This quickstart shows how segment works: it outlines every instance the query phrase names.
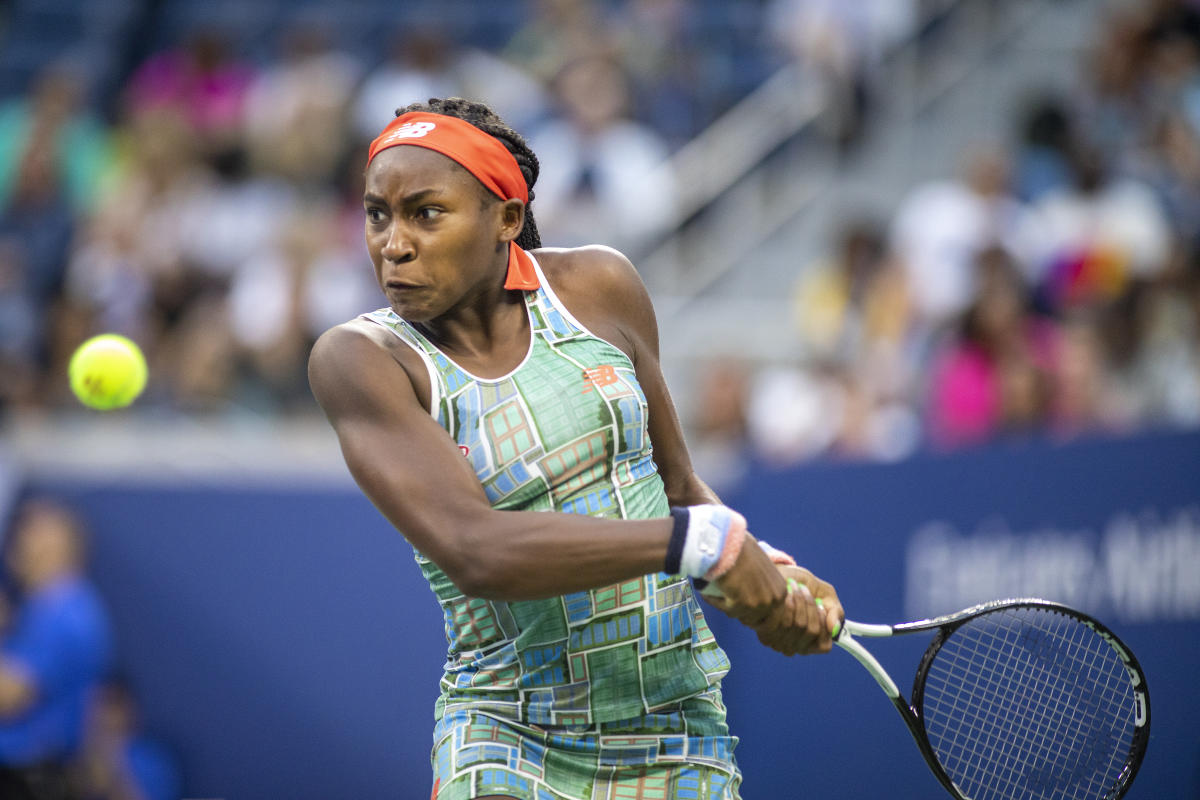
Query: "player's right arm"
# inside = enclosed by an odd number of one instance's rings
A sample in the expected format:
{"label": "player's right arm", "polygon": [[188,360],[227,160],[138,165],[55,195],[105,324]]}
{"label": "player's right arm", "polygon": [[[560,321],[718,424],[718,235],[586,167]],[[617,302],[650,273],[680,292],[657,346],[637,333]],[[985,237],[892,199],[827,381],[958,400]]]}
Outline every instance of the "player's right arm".
{"label": "player's right arm", "polygon": [[424,368],[414,352],[385,344],[386,331],[375,332],[368,323],[356,321],[329,330],[315,343],[309,364],[310,386],[337,435],[348,468],[367,497],[420,552],[437,564],[465,594],[492,599],[511,600],[541,598],[607,585],[662,570],[672,526],[671,519],[607,520],[562,513],[499,511],[492,509],[475,473],[452,440],[419,401],[413,375],[424,376]]}

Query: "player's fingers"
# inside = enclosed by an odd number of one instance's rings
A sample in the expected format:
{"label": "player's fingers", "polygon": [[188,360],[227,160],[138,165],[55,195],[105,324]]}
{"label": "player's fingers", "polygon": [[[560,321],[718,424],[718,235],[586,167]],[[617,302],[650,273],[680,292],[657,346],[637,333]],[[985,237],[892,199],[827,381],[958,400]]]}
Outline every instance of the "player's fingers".
{"label": "player's fingers", "polygon": [[[816,601],[824,602],[828,600],[840,608],[835,592],[830,584],[818,578],[810,571],[802,567],[787,565],[780,568],[782,573],[788,578],[789,582],[796,582],[806,587]],[[821,614],[822,624],[828,618],[828,614]]]}
{"label": "player's fingers", "polygon": [[831,634],[839,630],[845,618],[844,610],[833,586],[825,581],[820,581],[815,593],[824,611],[826,628]]}
{"label": "player's fingers", "polygon": [[841,610],[839,606],[827,615],[822,598],[818,597],[815,601],[824,627],[824,631],[819,642],[817,651],[822,653],[829,652],[832,648],[835,634],[839,631],[842,623]]}
{"label": "player's fingers", "polygon": [[840,632],[845,620],[845,614],[840,604],[835,602],[832,606],[826,608],[826,627],[831,636],[835,633]]}
{"label": "player's fingers", "polygon": [[773,616],[755,630],[760,642],[785,655],[791,656],[804,652],[807,645],[807,636],[804,623],[804,610],[796,595],[789,594]]}
{"label": "player's fingers", "polygon": [[789,599],[794,602],[792,622],[792,628],[795,633],[794,646],[797,653],[805,654],[819,651],[819,639],[823,629],[823,617],[810,590],[804,583],[792,580],[789,584],[790,592]]}
{"label": "player's fingers", "polygon": [[789,589],[788,606],[790,614],[789,623],[787,634],[789,655],[802,654],[808,650],[810,637],[808,633],[809,621],[809,610],[805,601],[803,585],[793,582],[789,582]]}
{"label": "player's fingers", "polygon": [[826,629],[824,616],[817,604],[815,596],[806,584],[800,583],[798,593],[804,608],[804,624],[810,649],[814,647],[820,650],[822,637],[828,638],[828,633]]}

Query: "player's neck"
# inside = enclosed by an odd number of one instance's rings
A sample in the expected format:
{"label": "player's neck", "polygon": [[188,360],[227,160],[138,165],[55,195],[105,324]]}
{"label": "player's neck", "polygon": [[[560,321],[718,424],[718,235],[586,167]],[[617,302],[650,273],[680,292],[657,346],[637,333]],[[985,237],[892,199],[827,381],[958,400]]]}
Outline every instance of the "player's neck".
{"label": "player's neck", "polygon": [[465,304],[444,316],[416,325],[425,337],[462,367],[481,377],[507,374],[524,359],[530,344],[529,320],[522,292],[505,291],[499,302],[491,300]]}

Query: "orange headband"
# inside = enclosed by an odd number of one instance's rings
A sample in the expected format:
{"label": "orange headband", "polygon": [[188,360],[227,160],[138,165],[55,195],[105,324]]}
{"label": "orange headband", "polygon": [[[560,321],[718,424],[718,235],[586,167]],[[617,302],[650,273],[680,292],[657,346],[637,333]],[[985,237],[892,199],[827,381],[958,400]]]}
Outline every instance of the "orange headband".
{"label": "orange headband", "polygon": [[[393,119],[370,145],[367,164],[382,150],[399,145],[413,145],[433,150],[447,156],[466,169],[490,191],[502,200],[517,199],[528,204],[528,188],[515,158],[499,140],[464,120],[444,115],[426,112],[410,112]],[[539,284],[531,256],[511,241],[505,289],[520,290],[536,290]]]}

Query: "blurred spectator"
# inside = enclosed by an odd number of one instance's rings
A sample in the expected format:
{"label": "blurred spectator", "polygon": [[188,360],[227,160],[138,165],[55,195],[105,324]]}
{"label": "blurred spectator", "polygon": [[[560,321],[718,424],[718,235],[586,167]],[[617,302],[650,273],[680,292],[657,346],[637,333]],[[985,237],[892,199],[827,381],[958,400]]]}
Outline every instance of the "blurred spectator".
{"label": "blurred spectator", "polygon": [[[1144,287],[1136,293],[1133,311],[1135,349],[1128,365],[1128,380],[1136,387],[1140,404],[1137,410],[1142,421],[1193,427],[1200,425],[1200,293],[1197,289],[1197,273],[1190,275],[1169,275]],[[1194,261],[1191,269],[1198,269]]]}
{"label": "blurred spectator", "polygon": [[66,64],[52,63],[38,74],[29,98],[13,98],[0,105],[0,208],[8,208],[16,192],[29,189],[21,185],[29,180],[23,173],[31,159],[44,159],[47,163],[45,176],[61,193],[73,213],[85,212],[90,209],[101,180],[111,164],[112,155],[108,131],[92,111],[82,104],[85,89],[82,76]]}
{"label": "blurred spectator", "polygon": [[828,453],[832,457],[846,459],[865,459],[879,461],[895,461],[911,455],[919,446],[921,439],[921,424],[907,393],[908,387],[897,387],[890,382],[888,373],[895,370],[876,370],[872,368],[879,360],[849,367],[827,369],[827,379],[841,391],[841,414]]}
{"label": "blurred spectator", "polygon": [[439,31],[432,29],[411,31],[406,27],[396,31],[392,37],[387,59],[367,75],[359,89],[354,109],[355,134],[359,141],[372,141],[394,116],[395,110],[412,102],[426,102],[429,98],[459,96],[463,93],[453,75],[454,45]]}
{"label": "blurred spectator", "polygon": [[1027,261],[1036,236],[1027,207],[1012,196],[1009,189],[1009,165],[1007,155],[997,147],[973,150],[967,157],[962,180],[935,181],[916,188],[900,203],[892,223],[889,242],[907,271],[909,287],[919,316],[934,328],[962,313],[976,296],[974,260],[985,250],[996,245],[1004,247],[1022,263]]}
{"label": "blurred spectator", "polygon": [[1153,190],[1171,225],[1177,233],[1182,246],[1193,251],[1200,247],[1200,118],[1194,126],[1181,112],[1165,114],[1149,134],[1148,146],[1136,153],[1131,172]]}
{"label": "blurred spectator", "polygon": [[1133,420],[1132,398],[1123,391],[1115,376],[1110,355],[1098,315],[1084,311],[1077,311],[1067,315],[1060,325],[1056,366],[1052,379],[1049,420],[1051,431],[1060,436],[1099,430],[1115,431],[1128,430]]}
{"label": "blurred spectator", "polygon": [[1072,180],[1070,160],[1075,148],[1075,135],[1072,118],[1067,107],[1053,97],[1041,97],[1034,101],[1025,112],[1019,133],[1020,140],[1015,158],[1013,190],[1018,199],[1027,203],[1036,202],[1048,192],[1068,185]]}
{"label": "blurred spectator", "polygon": [[619,65],[609,58],[597,57],[573,61],[556,78],[555,91],[564,118],[548,123],[532,137],[531,145],[541,161],[541,176],[536,187],[538,222],[544,239],[549,246],[574,246],[596,242],[606,242],[634,257],[670,224],[674,208],[675,181],[666,166],[668,151],[665,143],[653,130],[628,118],[630,97],[627,79]]}
{"label": "blurred spectator", "polygon": [[151,56],[133,73],[125,92],[125,110],[132,118],[151,111],[170,111],[184,120],[195,137],[200,152],[205,155],[222,151],[240,138],[245,108],[245,97],[255,74],[251,66],[231,55],[229,40],[221,30],[212,28],[194,30],[183,44]]}
{"label": "blurred spectator", "polygon": [[1090,139],[1109,157],[1118,154],[1132,132],[1139,129],[1143,111],[1140,107],[1144,88],[1144,75],[1148,44],[1137,9],[1124,8],[1110,13],[1090,51],[1084,72],[1090,84],[1088,93],[1083,97]]}
{"label": "blurred spectator", "polygon": [[916,364],[924,346],[923,331],[915,322],[912,298],[901,264],[888,253],[882,228],[872,220],[851,220],[842,230],[832,257],[807,269],[796,284],[794,299],[795,320],[805,361],[818,366],[817,373],[830,396],[839,397],[839,419],[829,421],[834,433],[827,452],[836,456],[893,460],[913,452],[919,438],[919,425],[912,407],[918,375]]}
{"label": "blurred spectator", "polygon": [[814,373],[796,366],[774,365],[757,371],[752,381],[747,413],[747,428],[750,445],[756,457],[773,466],[785,466],[825,454],[834,443],[843,425],[846,401],[844,388],[834,375],[826,373]]}
{"label": "blurred spectator", "polygon": [[533,0],[531,15],[510,39],[502,50],[501,55],[545,84],[551,84],[564,68],[573,61],[601,55],[612,55],[611,33],[598,12],[598,5],[590,0]]}
{"label": "blurred spectator", "polygon": [[653,127],[675,150],[698,132],[716,113],[706,102],[705,91],[708,72],[703,62],[714,57],[711,50],[698,46],[689,32],[697,26],[695,9],[683,0],[628,0],[613,20],[613,41],[620,61],[628,71],[632,82],[635,117]]}
{"label": "blurred spectator", "polygon": [[909,456],[920,442],[920,423],[908,399],[896,395],[876,381],[867,369],[854,365],[821,363],[805,367],[776,365],[759,371],[754,377],[748,411],[749,440],[755,456],[771,466],[780,467],[819,457],[829,459],[862,459],[890,461]]}
{"label": "blurred spectator", "polygon": [[1032,305],[1017,268],[1004,250],[994,247],[976,256],[978,288],[977,298],[961,317],[959,331],[948,340],[934,361],[929,401],[929,436],[938,447],[956,447],[985,441],[1001,433],[1030,432],[1049,419],[1050,383],[1056,367],[1058,336],[1053,323],[1032,313]]}
{"label": "blurred spectator", "polygon": [[66,795],[66,765],[82,741],[86,700],[108,668],[112,646],[109,624],[104,605],[84,573],[85,553],[82,525],[67,509],[48,500],[27,501],[20,509],[5,549],[9,570],[22,595],[0,650],[0,796],[17,800],[58,800]]}
{"label": "blurred spectator", "polygon": [[459,96],[483,100],[517,130],[527,130],[543,119],[547,112],[546,90],[539,81],[519,67],[483,49],[451,41],[438,29],[428,28],[412,31],[406,28],[396,31],[388,58],[368,74],[359,88],[354,108],[355,134],[360,143],[372,140],[393,117],[396,109],[413,102],[424,102],[433,97]]}
{"label": "blurred spectator", "polygon": [[58,291],[62,282],[64,258],[74,229],[74,219],[52,150],[54,139],[40,136],[31,140],[18,165],[16,175],[5,205],[0,210],[0,236],[14,244],[21,252],[25,284],[37,302],[44,303]]}
{"label": "blurred spectator", "polygon": [[825,88],[829,107],[824,120],[830,136],[844,145],[852,143],[862,132],[869,106],[871,76],[888,50],[913,29],[916,22],[916,4],[911,0],[860,0],[856,3],[837,0],[772,0],[766,13],[766,26],[782,49],[801,69],[817,78]]}
{"label": "blurred spectator", "polygon": [[5,377],[0,392],[0,408],[10,404],[28,405],[38,398],[40,378],[47,365],[48,308],[62,288],[66,257],[78,215],[89,210],[111,158],[107,129],[80,104],[83,91],[80,76],[64,65],[52,64],[39,74],[30,98],[11,99],[0,107],[0,360]]}
{"label": "blurred spectator", "polygon": [[1143,3],[1115,7],[1105,20],[1090,55],[1082,110],[1087,119],[1091,139],[1107,160],[1123,168],[1127,166],[1130,150],[1141,146],[1165,115],[1181,113],[1190,120],[1193,129],[1200,130],[1200,12],[1189,0],[1147,0]]}
{"label": "blurred spectator", "polygon": [[713,359],[699,370],[699,383],[692,395],[695,399],[695,406],[691,411],[688,428],[695,433],[689,437],[689,450],[698,473],[705,475],[705,481],[719,493],[723,488],[736,484],[744,468],[748,428],[747,409],[750,397],[750,370],[739,358]]}
{"label": "blurred spectator", "polygon": [[1193,125],[1200,123],[1200,8],[1184,0],[1168,0],[1158,3],[1157,13],[1150,15],[1143,33],[1148,42],[1146,71],[1148,76],[1147,88],[1152,124],[1163,114],[1179,109],[1189,116]]}
{"label": "blurred spectator", "polygon": [[876,223],[866,220],[853,220],[842,229],[833,256],[805,270],[795,287],[794,302],[795,322],[805,357],[821,361],[851,364],[871,360],[871,353],[882,348],[892,353],[905,347],[912,330],[912,301],[903,271],[896,260],[888,255],[883,232]]}
{"label": "blurred spectator", "polygon": [[550,114],[550,99],[547,87],[533,75],[520,67],[484,49],[468,46],[459,50],[455,59],[454,76],[463,97],[483,99],[515,129],[521,131],[531,131]]}
{"label": "blurred spectator", "polygon": [[246,355],[251,374],[257,377],[250,393],[262,393],[253,399],[273,410],[286,410],[300,402],[307,403],[307,355],[316,337],[334,324],[384,304],[368,260],[338,235],[336,210],[323,203],[296,212],[281,230],[273,245],[245,263],[234,277],[229,298],[229,324],[238,347]]}
{"label": "blurred spectator", "polygon": [[1152,278],[1162,272],[1170,255],[1171,231],[1160,204],[1148,187],[1133,179],[1114,176],[1098,151],[1081,144],[1072,157],[1072,185],[1046,193],[1034,208],[1039,228],[1032,277],[1048,307],[1057,309],[1095,302],[1108,302],[1124,292],[1132,280]]}
{"label": "blurred spectator", "polygon": [[41,305],[28,289],[25,264],[20,250],[12,240],[0,240],[0,374],[5,375],[0,385],[0,411],[13,407],[31,406],[37,399],[37,388],[42,372],[41,345],[42,333]]}
{"label": "blurred spectator", "polygon": [[121,678],[109,677],[95,692],[89,705],[85,737],[72,771],[73,800],[179,800],[183,788],[177,759],[161,742],[149,736],[142,730],[138,703],[129,684]]}
{"label": "blurred spectator", "polygon": [[313,23],[300,23],[286,31],[282,41],[282,60],[266,67],[252,83],[246,98],[246,147],[255,169],[282,176],[301,185],[324,185],[331,181],[350,146],[351,124],[348,119],[354,90],[361,75],[361,65],[351,56],[332,47],[326,30]]}

